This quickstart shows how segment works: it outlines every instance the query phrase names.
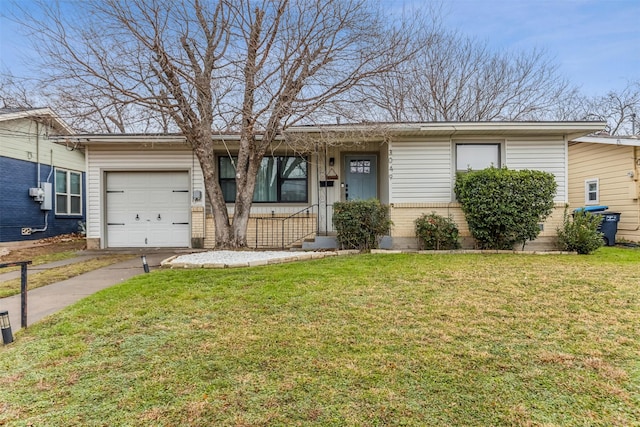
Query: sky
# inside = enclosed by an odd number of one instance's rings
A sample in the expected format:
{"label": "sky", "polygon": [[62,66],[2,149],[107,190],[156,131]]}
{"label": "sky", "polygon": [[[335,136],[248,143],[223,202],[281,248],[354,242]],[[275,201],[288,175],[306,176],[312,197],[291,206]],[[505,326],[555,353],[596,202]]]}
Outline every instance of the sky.
{"label": "sky", "polygon": [[640,0],[443,0],[446,27],[457,29],[465,34],[486,42],[494,49],[503,50],[529,51],[535,48],[544,49],[559,67],[559,73],[581,88],[583,93],[590,96],[603,95],[612,90],[619,92],[626,87],[628,81],[640,81]]}
{"label": "sky", "polygon": [[[535,48],[544,50],[550,59],[558,65],[560,75],[579,87],[584,94],[590,96],[604,95],[610,91],[620,92],[626,87],[628,81],[640,81],[640,0],[437,0],[442,4],[443,22],[447,28],[487,43],[492,50],[500,51],[527,52]],[[16,24],[7,19],[6,14],[12,11],[11,0],[0,0],[0,72],[10,71],[16,77],[32,75],[38,72],[29,39]],[[395,10],[409,10],[417,4],[424,4],[424,0],[379,0],[383,6]],[[21,0],[21,4],[28,4],[29,0]]]}

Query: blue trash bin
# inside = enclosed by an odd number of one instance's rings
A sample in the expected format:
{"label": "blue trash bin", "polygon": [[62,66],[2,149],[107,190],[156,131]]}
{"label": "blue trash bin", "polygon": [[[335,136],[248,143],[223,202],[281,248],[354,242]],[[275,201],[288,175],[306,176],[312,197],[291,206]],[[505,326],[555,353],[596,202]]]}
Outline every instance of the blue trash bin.
{"label": "blue trash bin", "polygon": [[613,246],[616,244],[615,239],[616,236],[618,223],[620,220],[621,213],[617,212],[605,211],[597,212],[597,214],[602,216],[602,220],[598,229],[599,231],[603,233],[603,238],[606,246]]}

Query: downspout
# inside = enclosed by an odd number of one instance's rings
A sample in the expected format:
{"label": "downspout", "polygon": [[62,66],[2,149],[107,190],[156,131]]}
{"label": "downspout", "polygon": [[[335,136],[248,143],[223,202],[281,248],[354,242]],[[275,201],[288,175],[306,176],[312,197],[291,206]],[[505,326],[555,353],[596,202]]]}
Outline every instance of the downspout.
{"label": "downspout", "polygon": [[[320,164],[319,166],[320,159],[320,155],[319,146],[317,142],[314,146],[315,161],[316,171],[315,181],[316,187],[318,206],[318,220],[320,217],[320,211],[321,207],[320,198],[321,191],[320,178]],[[321,225],[319,220],[316,225],[316,235],[320,235],[320,231]],[[313,201],[313,198],[310,200]]]}
{"label": "downspout", "polygon": [[[328,215],[329,211],[328,204],[329,206],[328,199],[328,188],[325,184],[324,191],[324,196],[325,204],[324,202],[325,218],[325,224],[324,235],[327,236],[329,235],[328,220]],[[327,173],[328,169],[327,163],[328,159],[328,152],[327,143],[325,140],[323,144],[324,146],[324,178],[328,183]]]}
{"label": "downspout", "polygon": [[39,150],[40,146],[39,135],[39,122],[35,120],[36,128],[36,153],[37,171],[37,175],[36,186],[39,187],[40,185],[41,178],[40,163],[40,154]]}

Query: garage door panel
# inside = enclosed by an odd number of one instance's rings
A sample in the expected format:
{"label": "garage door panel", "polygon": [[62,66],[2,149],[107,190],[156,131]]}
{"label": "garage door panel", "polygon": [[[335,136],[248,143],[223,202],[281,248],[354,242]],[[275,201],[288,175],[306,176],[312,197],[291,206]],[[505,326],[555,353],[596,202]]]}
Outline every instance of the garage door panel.
{"label": "garage door panel", "polygon": [[107,174],[107,192],[106,196],[107,212],[107,246],[112,247],[188,247],[190,242],[190,194],[188,190],[188,172],[113,172]]}
{"label": "garage door panel", "polygon": [[175,246],[174,242],[179,241],[189,232],[189,225],[169,225],[171,226],[161,227],[156,226],[152,227],[152,231],[149,235],[148,240],[148,246],[157,246],[161,247],[166,246]]}

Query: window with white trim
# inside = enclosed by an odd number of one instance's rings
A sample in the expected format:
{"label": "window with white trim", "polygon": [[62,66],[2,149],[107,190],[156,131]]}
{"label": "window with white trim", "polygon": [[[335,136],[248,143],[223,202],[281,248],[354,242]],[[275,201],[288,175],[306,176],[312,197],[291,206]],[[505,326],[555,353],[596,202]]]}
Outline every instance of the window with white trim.
{"label": "window with white trim", "polygon": [[585,180],[585,205],[595,205],[599,204],[599,179],[595,178]]}
{"label": "window with white trim", "polygon": [[455,147],[456,151],[456,171],[464,173],[470,170],[481,170],[492,166],[497,167],[501,167],[500,156],[500,149],[501,145],[498,143],[457,143]]}
{"label": "window with white trim", "polygon": [[[294,156],[275,156],[263,158],[257,175],[253,201],[257,203],[299,203],[308,201],[308,175],[306,158]],[[225,202],[234,203],[236,193],[235,170],[236,157],[218,157],[219,179]]]}
{"label": "window with white trim", "polygon": [[55,169],[55,182],[56,202],[55,211],[57,215],[82,215],[82,173],[63,169]]}

